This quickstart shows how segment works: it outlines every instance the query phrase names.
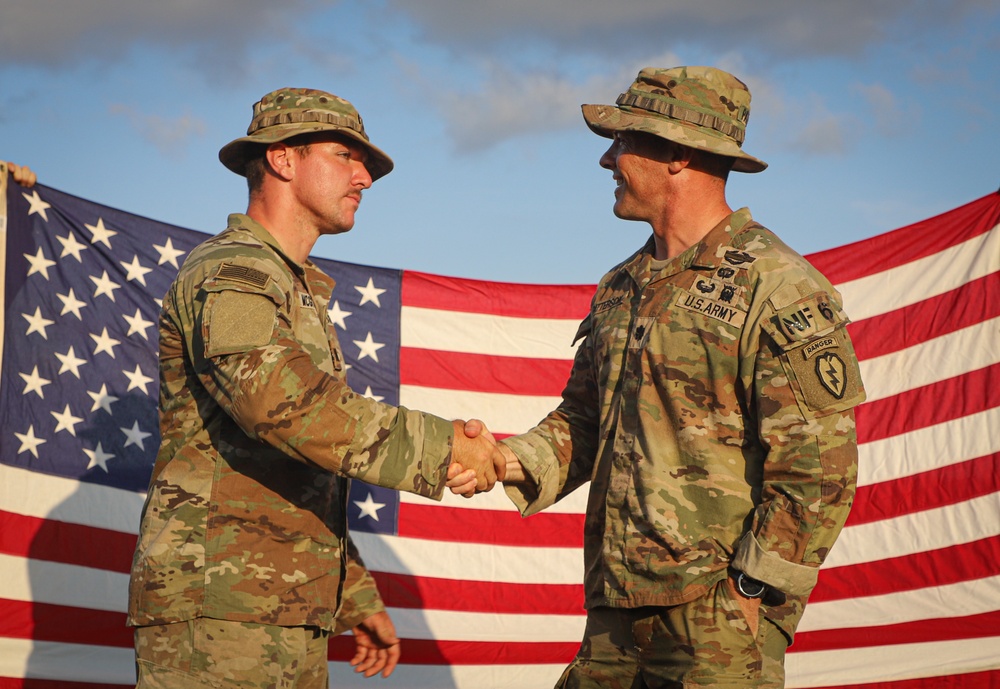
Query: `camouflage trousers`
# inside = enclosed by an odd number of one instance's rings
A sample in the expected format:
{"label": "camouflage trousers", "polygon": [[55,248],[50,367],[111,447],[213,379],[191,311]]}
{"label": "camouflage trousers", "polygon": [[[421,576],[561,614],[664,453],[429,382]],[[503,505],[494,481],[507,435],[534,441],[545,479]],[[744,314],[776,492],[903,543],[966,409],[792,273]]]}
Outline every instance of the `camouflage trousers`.
{"label": "camouflage trousers", "polygon": [[602,607],[589,610],[583,642],[576,658],[566,669],[556,685],[557,689],[675,689],[710,686],[719,689],[745,689],[750,687],[780,689],[784,686],[784,656],[788,641],[784,633],[766,619],[762,607],[756,639],[749,631],[749,625],[726,578],[697,600],[677,606],[622,609]]}
{"label": "camouflage trousers", "polygon": [[137,689],[183,689],[196,688],[229,689],[328,689],[328,667],[327,663],[328,633],[316,627],[285,627],[202,618],[189,621],[156,626],[137,627],[134,632],[138,680]]}

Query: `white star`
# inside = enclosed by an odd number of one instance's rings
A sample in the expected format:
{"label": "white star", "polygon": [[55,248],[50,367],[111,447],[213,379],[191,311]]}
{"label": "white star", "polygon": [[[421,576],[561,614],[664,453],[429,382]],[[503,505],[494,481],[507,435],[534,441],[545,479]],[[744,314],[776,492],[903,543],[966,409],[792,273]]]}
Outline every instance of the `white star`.
{"label": "white star", "polygon": [[111,358],[115,358],[114,347],[121,344],[119,340],[110,337],[108,333],[107,327],[105,327],[101,335],[89,334],[95,343],[94,355],[104,352],[111,356]]}
{"label": "white star", "polygon": [[380,402],[384,400],[384,396],[380,396],[374,395],[371,386],[367,386],[363,396],[370,398],[376,401]]}
{"label": "white star", "polygon": [[130,445],[137,445],[140,449],[144,451],[144,439],[151,436],[151,433],[141,431],[137,419],[131,429],[122,427],[120,429],[125,435],[127,439],[123,447],[127,447]]}
{"label": "white star", "polygon": [[34,434],[33,425],[30,425],[27,434],[15,433],[15,436],[21,441],[21,445],[18,450],[17,455],[28,450],[37,460],[38,456],[37,447],[47,441],[43,439],[37,438]]}
{"label": "white star", "polygon": [[91,243],[95,244],[99,242],[104,244],[107,248],[111,249],[110,238],[116,235],[117,232],[109,229],[104,226],[103,219],[99,218],[96,225],[85,224],[85,227],[92,233]]}
{"label": "white star", "polygon": [[103,294],[107,296],[113,302],[115,301],[114,290],[122,287],[111,281],[106,270],[100,278],[89,276],[91,280],[95,284],[96,288],[93,296],[95,298]]}
{"label": "white star", "polygon": [[47,215],[46,210],[52,206],[48,203],[43,201],[38,195],[37,190],[33,190],[31,195],[24,193],[21,195],[29,202],[30,206],[28,211],[28,215],[38,213],[47,223]]}
{"label": "white star", "polygon": [[88,391],[88,395],[93,399],[94,403],[90,411],[94,412],[100,409],[104,409],[110,416],[112,413],[110,405],[115,402],[117,402],[119,398],[109,395],[106,384],[102,384],[100,391],[96,392]]}
{"label": "white star", "polygon": [[71,312],[80,320],[83,320],[80,311],[82,307],[86,306],[86,303],[78,300],[75,296],[73,288],[70,288],[68,295],[57,294],[56,296],[63,302],[63,308],[59,315],[64,315]]}
{"label": "white star", "polygon": [[137,253],[130,264],[123,261],[119,262],[127,271],[127,275],[126,277],[128,281],[136,280],[144,286],[146,286],[145,275],[154,270],[143,266],[139,262]]}
{"label": "white star", "polygon": [[361,341],[356,340],[352,342],[359,347],[359,352],[358,361],[366,357],[369,356],[376,362],[378,361],[377,351],[386,345],[382,343],[377,343],[373,341],[371,332],[369,331],[365,340]]}
{"label": "white star", "polygon": [[44,254],[43,249],[39,247],[36,255],[23,254],[30,264],[30,267],[27,274],[29,276],[35,273],[41,273],[47,281],[49,277],[47,269],[56,264],[56,262],[48,259]]}
{"label": "white star", "polygon": [[69,255],[73,255],[78,262],[82,263],[81,251],[88,248],[87,245],[82,243],[77,240],[74,234],[71,232],[65,237],[56,236],[56,239],[62,244],[63,248],[59,258],[63,258]]}
{"label": "white star", "polygon": [[372,278],[370,277],[366,286],[364,287],[355,286],[355,289],[361,293],[362,299],[359,305],[363,305],[368,302],[373,302],[376,306],[380,308],[379,295],[385,293],[386,289],[378,289],[374,287]]}
{"label": "white star", "polygon": [[39,377],[37,364],[30,375],[22,373],[19,374],[25,382],[26,386],[22,394],[26,395],[30,392],[35,392],[40,398],[44,399],[43,387],[52,381]]}
{"label": "white star", "polygon": [[327,311],[331,322],[346,330],[346,318],[353,314],[352,312],[348,312],[341,309],[339,305],[339,301],[335,300],[333,306]]}
{"label": "white star", "polygon": [[127,378],[128,376],[130,382],[126,392],[136,388],[141,388],[143,392],[147,394],[146,385],[154,381],[153,379],[148,377],[143,374],[138,364],[137,364],[134,371],[130,372],[126,371],[121,371]]}
{"label": "white star", "polygon": [[84,452],[90,459],[87,468],[88,470],[98,466],[107,473],[108,471],[106,464],[108,460],[113,459],[115,455],[104,452],[102,445],[99,441],[95,450],[89,450],[84,448]]}
{"label": "white star", "polygon": [[55,355],[62,363],[58,375],[68,371],[72,373],[75,377],[80,378],[79,369],[80,366],[88,362],[84,359],[80,359],[76,357],[73,346],[71,346],[66,354],[55,353]]}
{"label": "white star", "polygon": [[71,435],[75,437],[75,426],[84,420],[79,417],[75,417],[71,412],[69,405],[67,404],[63,412],[59,413],[54,411],[50,412],[58,422],[54,432],[57,433],[62,430],[68,431]]}
{"label": "white star", "polygon": [[169,236],[164,246],[154,245],[152,246],[160,255],[158,266],[168,262],[175,268],[179,267],[176,259],[183,255],[185,252],[180,250],[174,249],[171,238]]}
{"label": "white star", "polygon": [[33,315],[21,314],[28,322],[29,326],[25,334],[29,335],[34,332],[40,333],[43,339],[47,339],[46,328],[55,322],[41,316],[40,307],[36,307],[36,311]]}
{"label": "white star", "polygon": [[142,337],[148,341],[148,337],[146,334],[146,330],[154,324],[149,321],[145,321],[142,316],[141,310],[137,308],[135,315],[131,317],[127,315],[123,314],[123,318],[127,321],[130,326],[126,336],[130,336],[138,332]]}
{"label": "white star", "polygon": [[378,510],[386,506],[384,503],[378,503],[373,500],[373,495],[370,491],[365,501],[353,501],[360,509],[360,516],[368,516],[377,521],[379,521]]}

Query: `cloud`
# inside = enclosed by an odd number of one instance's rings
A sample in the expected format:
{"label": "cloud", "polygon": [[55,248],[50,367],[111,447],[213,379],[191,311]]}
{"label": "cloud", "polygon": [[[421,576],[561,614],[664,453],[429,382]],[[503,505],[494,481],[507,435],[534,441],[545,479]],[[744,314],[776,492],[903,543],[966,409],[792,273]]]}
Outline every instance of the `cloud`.
{"label": "cloud", "polygon": [[787,150],[803,156],[837,156],[846,154],[858,143],[862,134],[862,122],[854,115],[832,111],[821,96],[815,93],[798,93],[790,95],[777,84],[766,79],[750,79],[754,106],[748,127],[748,143],[751,154],[755,150],[767,148]]}
{"label": "cloud", "polygon": [[631,83],[642,66],[654,64],[678,64],[678,57],[671,53],[621,65],[614,73],[591,75],[581,80],[554,70],[514,70],[501,61],[481,61],[475,68],[478,76],[473,89],[448,90],[436,84],[453,83],[443,79],[432,79],[419,74],[415,65],[407,65],[407,73],[426,91],[434,94],[429,100],[435,103],[457,152],[468,153],[480,151],[517,137],[579,127],[582,123],[580,107],[582,103],[612,103]]}
{"label": "cloud", "polygon": [[109,106],[109,112],[114,115],[124,116],[143,139],[152,144],[164,155],[175,157],[179,156],[190,139],[204,135],[207,129],[204,121],[188,113],[172,119],[165,118],[157,114],[144,114],[129,106],[115,103]]}
{"label": "cloud", "polygon": [[57,67],[78,63],[81,59],[110,60],[126,54],[135,44],[148,44],[192,50],[203,58],[225,63],[242,54],[247,46],[265,36],[286,34],[290,23],[318,3],[310,0],[284,0],[280,4],[264,0],[214,0],[210,2],[191,2],[187,0],[158,0],[154,2],[138,2],[134,0],[17,0],[5,3],[0,12],[0,62],[8,66],[19,65]]}
{"label": "cloud", "polygon": [[508,0],[503,3],[471,3],[466,0],[386,0],[390,6],[412,16],[428,40],[465,50],[491,49],[498,44],[531,42],[542,39],[562,49],[579,53],[633,55],[640,47],[658,43],[667,46],[700,44],[718,50],[753,48],[771,57],[850,55],[901,30],[934,30],[959,21],[973,11],[997,12],[988,0],[924,0],[917,5],[909,0],[884,0],[880,2],[802,2],[798,0],[758,0],[752,3],[727,0],[635,0],[613,3],[602,0]]}
{"label": "cloud", "polygon": [[882,84],[856,84],[853,88],[867,102],[873,115],[872,122],[878,134],[883,137],[890,138],[907,134],[915,128],[917,116],[915,111],[905,111],[901,106],[896,96]]}

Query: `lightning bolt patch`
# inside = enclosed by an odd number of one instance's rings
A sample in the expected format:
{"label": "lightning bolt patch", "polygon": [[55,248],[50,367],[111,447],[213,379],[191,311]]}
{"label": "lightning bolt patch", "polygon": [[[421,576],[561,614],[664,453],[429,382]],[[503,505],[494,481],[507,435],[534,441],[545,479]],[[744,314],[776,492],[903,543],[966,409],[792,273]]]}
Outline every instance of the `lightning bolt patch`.
{"label": "lightning bolt patch", "polygon": [[837,399],[842,399],[846,388],[845,365],[842,359],[836,353],[828,352],[817,356],[815,364],[815,371],[821,385]]}

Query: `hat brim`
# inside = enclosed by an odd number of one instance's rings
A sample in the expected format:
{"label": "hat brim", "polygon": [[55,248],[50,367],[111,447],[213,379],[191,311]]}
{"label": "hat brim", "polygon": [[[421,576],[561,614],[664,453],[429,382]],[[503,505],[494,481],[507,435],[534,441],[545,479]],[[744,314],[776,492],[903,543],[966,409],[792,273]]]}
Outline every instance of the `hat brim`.
{"label": "hat brim", "polygon": [[352,129],[323,123],[316,123],[306,127],[299,123],[271,126],[250,135],[233,140],[219,150],[219,159],[225,167],[239,175],[244,176],[247,162],[251,159],[260,155],[264,147],[298,135],[322,132],[334,132],[353,140],[365,148],[368,154],[366,166],[374,181],[389,173],[394,168],[394,163],[388,155]]}
{"label": "hat brim", "polygon": [[760,172],[767,168],[767,163],[746,153],[731,139],[708,129],[658,116],[636,113],[611,105],[586,104],[581,106],[584,118],[589,128],[595,133],[603,137],[612,138],[616,132],[625,131],[645,132],[690,147],[734,159],[732,170],[739,172],[752,173]]}

